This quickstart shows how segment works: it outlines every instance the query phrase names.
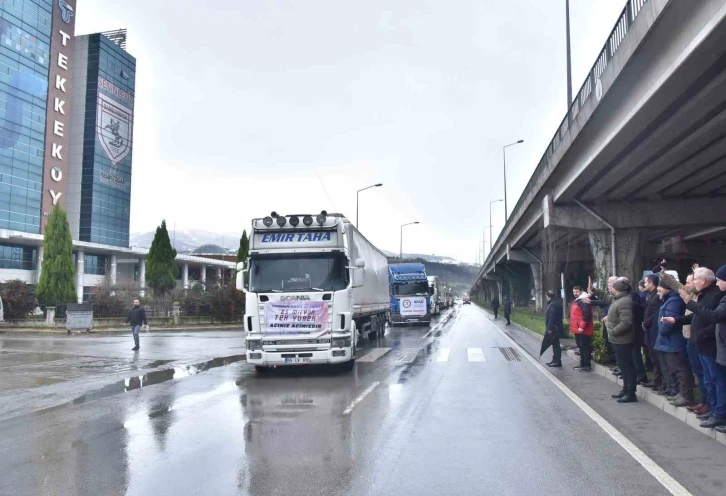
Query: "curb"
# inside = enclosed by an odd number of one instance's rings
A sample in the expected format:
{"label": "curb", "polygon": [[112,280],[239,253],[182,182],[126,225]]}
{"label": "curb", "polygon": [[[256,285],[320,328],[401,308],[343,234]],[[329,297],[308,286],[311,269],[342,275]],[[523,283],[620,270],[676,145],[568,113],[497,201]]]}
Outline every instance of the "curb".
{"label": "curb", "polygon": [[[695,414],[686,410],[686,408],[676,408],[667,401],[665,396],[658,395],[647,388],[638,387],[636,391],[636,395],[638,399],[643,400],[662,410],[672,416],[685,423],[699,432],[722,444],[726,445],[726,434],[717,432],[713,429],[700,428],[701,421],[697,419]],[[617,376],[613,375],[610,369],[593,361],[592,364],[593,372],[621,386],[622,382]],[[579,360],[572,350],[568,350],[566,353],[571,359]]]}

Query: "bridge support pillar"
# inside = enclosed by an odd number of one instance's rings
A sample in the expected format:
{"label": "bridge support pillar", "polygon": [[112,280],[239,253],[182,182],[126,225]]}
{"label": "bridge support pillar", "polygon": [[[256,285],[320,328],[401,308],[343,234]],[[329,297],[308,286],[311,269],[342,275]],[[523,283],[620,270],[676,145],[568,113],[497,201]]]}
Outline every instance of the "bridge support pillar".
{"label": "bridge support pillar", "polygon": [[598,288],[602,289],[606,287],[606,282],[612,271],[611,264],[611,250],[610,231],[602,230],[588,232],[591,252],[594,260],[595,272],[592,282],[597,282]]}
{"label": "bridge support pillar", "polygon": [[533,284],[534,288],[535,308],[538,311],[543,309],[542,267],[541,263],[537,262],[535,263],[531,263],[530,266],[532,272]]}
{"label": "bridge support pillar", "polygon": [[642,242],[642,231],[638,229],[620,229],[616,231],[615,251],[616,253],[616,265],[617,275],[627,277],[630,281],[632,286],[636,288],[642,272],[641,266]]}

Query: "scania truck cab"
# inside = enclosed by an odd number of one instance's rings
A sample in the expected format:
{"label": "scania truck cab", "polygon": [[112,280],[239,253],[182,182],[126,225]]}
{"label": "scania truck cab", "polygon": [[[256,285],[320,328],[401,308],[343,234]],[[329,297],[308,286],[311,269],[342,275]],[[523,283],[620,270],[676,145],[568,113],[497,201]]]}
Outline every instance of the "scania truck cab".
{"label": "scania truck cab", "polygon": [[391,312],[390,316],[392,325],[414,323],[430,324],[431,318],[431,302],[429,288],[429,284],[424,265],[420,263],[405,263],[401,264],[394,264],[389,266],[389,279]]}
{"label": "scania truck cab", "polygon": [[272,366],[312,364],[340,364],[346,369],[353,369],[359,336],[383,337],[389,309],[386,256],[363,237],[343,215],[323,213],[316,215],[279,215],[274,212],[269,216],[252,220],[249,257],[246,263],[238,263],[237,287],[246,293],[244,324],[246,335],[247,359],[260,373]]}

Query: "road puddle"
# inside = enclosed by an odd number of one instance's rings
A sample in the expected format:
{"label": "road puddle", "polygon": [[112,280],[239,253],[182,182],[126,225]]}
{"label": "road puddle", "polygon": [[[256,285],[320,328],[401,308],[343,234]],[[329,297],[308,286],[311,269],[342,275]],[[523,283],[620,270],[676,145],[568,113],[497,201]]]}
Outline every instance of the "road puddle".
{"label": "road puddle", "polygon": [[245,359],[245,355],[235,355],[226,357],[221,357],[196,364],[154,371],[138,376],[133,376],[106,386],[98,390],[87,393],[67,403],[35,412],[44,413],[74,405],[82,404],[115,395],[154,385],[195,375],[219,367],[228,365]]}

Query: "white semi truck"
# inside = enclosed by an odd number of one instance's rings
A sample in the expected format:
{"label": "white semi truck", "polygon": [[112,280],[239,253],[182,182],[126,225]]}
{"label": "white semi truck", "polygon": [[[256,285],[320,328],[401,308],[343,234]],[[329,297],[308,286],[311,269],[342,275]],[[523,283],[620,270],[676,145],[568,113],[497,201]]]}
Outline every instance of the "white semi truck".
{"label": "white semi truck", "polygon": [[340,364],[346,371],[353,368],[359,338],[367,336],[374,338],[383,336],[389,311],[388,264],[386,255],[374,246],[341,214],[328,214],[324,211],[317,215],[279,215],[274,212],[265,218],[253,219],[248,261],[238,264],[237,288],[246,293],[244,327],[246,331],[247,359],[260,373],[272,366],[311,364]]}
{"label": "white semi truck", "polygon": [[440,313],[443,308],[445,308],[445,301],[443,293],[443,286],[440,282],[438,276],[428,276],[429,291],[431,304],[431,314],[436,315]]}

